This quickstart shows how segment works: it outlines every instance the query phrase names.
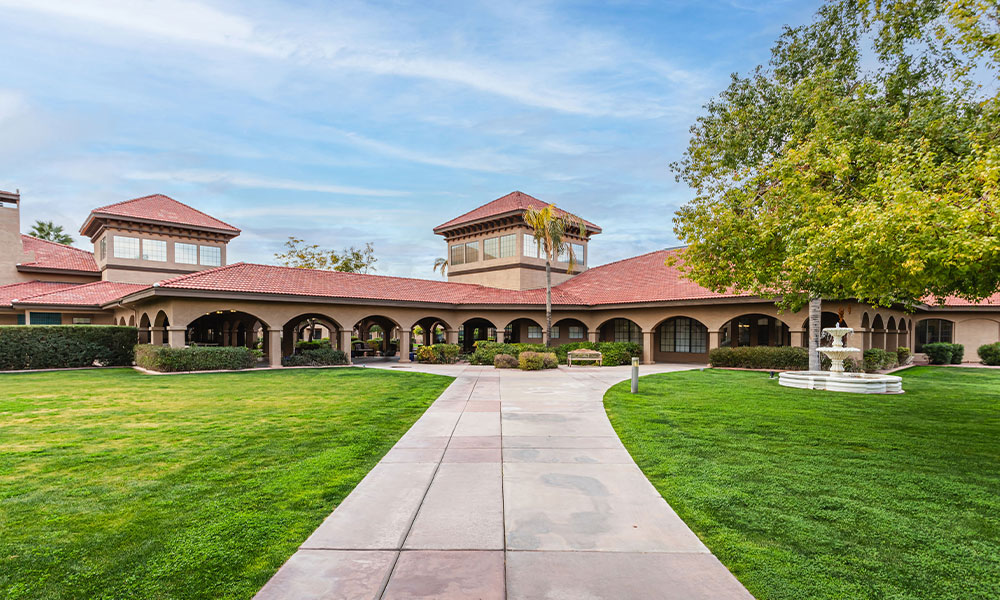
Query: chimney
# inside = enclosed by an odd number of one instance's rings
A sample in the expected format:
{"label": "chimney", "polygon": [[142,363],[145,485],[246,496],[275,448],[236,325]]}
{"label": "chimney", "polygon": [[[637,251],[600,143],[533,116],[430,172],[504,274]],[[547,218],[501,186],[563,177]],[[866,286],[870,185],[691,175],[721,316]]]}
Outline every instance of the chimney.
{"label": "chimney", "polygon": [[30,262],[34,261],[34,253],[25,253],[23,249],[20,227],[20,196],[19,190],[14,192],[0,191],[0,285],[16,282],[22,280],[17,271],[17,264]]}

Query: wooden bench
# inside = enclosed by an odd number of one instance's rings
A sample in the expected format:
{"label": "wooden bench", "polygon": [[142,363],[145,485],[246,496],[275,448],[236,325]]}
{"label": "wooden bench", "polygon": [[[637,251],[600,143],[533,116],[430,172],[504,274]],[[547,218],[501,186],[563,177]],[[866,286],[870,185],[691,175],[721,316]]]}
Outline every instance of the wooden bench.
{"label": "wooden bench", "polygon": [[602,366],[603,355],[599,351],[580,348],[567,352],[567,366],[572,366],[574,359],[578,361],[596,361],[596,365]]}

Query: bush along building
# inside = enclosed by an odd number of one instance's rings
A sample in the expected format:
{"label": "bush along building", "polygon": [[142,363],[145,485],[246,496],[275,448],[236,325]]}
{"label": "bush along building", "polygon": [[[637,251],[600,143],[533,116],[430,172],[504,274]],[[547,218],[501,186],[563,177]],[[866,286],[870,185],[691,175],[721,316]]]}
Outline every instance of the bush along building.
{"label": "bush along building", "polygon": [[[80,230],[93,246],[92,252],[41,240],[20,232],[20,194],[0,192],[0,324],[113,324],[137,326],[139,343],[179,348],[189,345],[257,347],[273,367],[293,353],[298,343],[318,331],[349,358],[359,343],[367,349],[409,361],[412,348],[440,341],[457,344],[470,354],[476,341],[562,345],[573,342],[628,342],[638,344],[643,362],[707,363],[711,349],[767,346],[806,347],[808,338],[806,314],[779,311],[772,300],[745,295],[714,293],[686,279],[664,260],[679,249],[665,249],[602,265],[591,265],[589,243],[603,230],[582,218],[586,231],[570,237],[576,266],[570,270],[568,253],[553,264],[553,326],[550,341],[545,330],[544,262],[522,217],[527,209],[545,207],[545,202],[515,191],[437,226],[433,231],[444,238],[449,265],[447,281],[311,270],[228,261],[227,244],[241,232],[236,227],[159,193],[91,210]],[[875,308],[853,301],[826,302],[822,326],[834,325],[841,310],[855,333],[851,343],[863,350],[909,348],[920,354],[927,344],[956,343],[966,346],[965,361],[977,361],[976,348],[1000,341],[1000,293],[977,305],[954,297],[924,304],[911,313],[899,307]]]}

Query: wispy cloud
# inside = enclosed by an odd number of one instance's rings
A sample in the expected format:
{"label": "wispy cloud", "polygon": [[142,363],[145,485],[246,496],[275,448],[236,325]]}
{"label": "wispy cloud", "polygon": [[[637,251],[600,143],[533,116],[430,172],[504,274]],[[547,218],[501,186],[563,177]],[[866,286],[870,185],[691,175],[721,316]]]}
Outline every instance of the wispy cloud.
{"label": "wispy cloud", "polygon": [[378,197],[394,197],[408,195],[407,191],[370,188],[262,177],[237,172],[202,170],[179,170],[177,171],[134,171],[126,173],[122,176],[127,179],[149,181],[162,181],[220,185],[248,188],[273,189],[355,196]]}

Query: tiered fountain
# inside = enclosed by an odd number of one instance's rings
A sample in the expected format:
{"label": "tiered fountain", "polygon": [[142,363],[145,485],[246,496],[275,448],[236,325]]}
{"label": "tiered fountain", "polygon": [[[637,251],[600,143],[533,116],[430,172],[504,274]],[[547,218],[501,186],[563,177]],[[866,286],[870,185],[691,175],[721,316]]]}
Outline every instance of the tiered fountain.
{"label": "tiered fountain", "polygon": [[839,326],[824,328],[823,332],[832,336],[833,346],[818,348],[818,351],[829,357],[831,361],[830,371],[803,371],[783,372],[779,374],[779,384],[788,387],[859,393],[902,393],[901,378],[897,376],[846,372],[843,364],[844,360],[853,354],[862,352],[859,348],[844,347],[844,338],[854,332],[852,328]]}

